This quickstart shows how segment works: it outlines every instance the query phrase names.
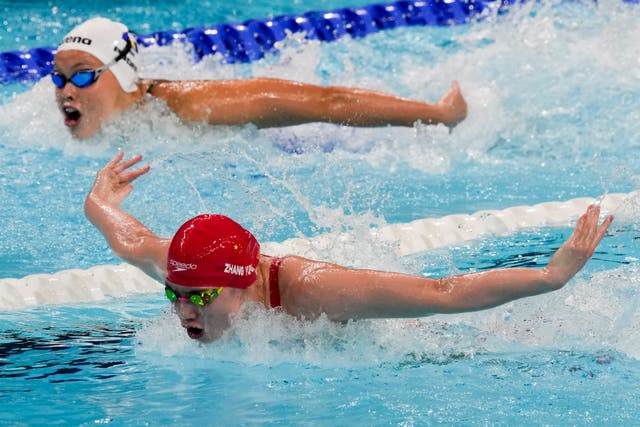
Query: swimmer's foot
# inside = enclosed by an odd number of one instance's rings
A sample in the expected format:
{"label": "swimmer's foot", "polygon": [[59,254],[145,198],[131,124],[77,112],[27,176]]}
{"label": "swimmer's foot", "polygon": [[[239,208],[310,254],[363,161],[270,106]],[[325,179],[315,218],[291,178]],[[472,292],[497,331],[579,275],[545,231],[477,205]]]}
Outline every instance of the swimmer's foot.
{"label": "swimmer's foot", "polygon": [[460,90],[458,82],[454,81],[451,86],[450,90],[439,100],[437,104],[441,109],[443,114],[443,118],[442,122],[451,129],[452,129],[459,123],[465,119],[467,115],[467,104]]}

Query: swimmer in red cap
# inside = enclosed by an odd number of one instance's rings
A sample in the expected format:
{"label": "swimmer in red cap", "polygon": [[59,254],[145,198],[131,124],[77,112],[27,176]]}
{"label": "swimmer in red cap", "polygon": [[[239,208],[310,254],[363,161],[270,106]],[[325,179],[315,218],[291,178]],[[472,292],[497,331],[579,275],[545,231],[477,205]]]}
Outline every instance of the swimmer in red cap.
{"label": "swimmer in red cap", "polygon": [[292,256],[277,258],[260,254],[260,246],[252,234],[230,218],[220,215],[202,215],[185,222],[170,240],[156,235],[120,206],[132,189],[131,182],[149,171],[149,166],[132,169],[142,159],[139,155],[125,161],[121,152],[98,172],[96,180],[85,201],[85,212],[90,221],[101,231],[114,252],[126,261],[138,267],[165,285],[165,291],[189,337],[206,343],[221,336],[242,304],[251,301],[270,307],[279,307],[286,313],[305,319],[313,319],[323,314],[335,321],[365,318],[419,317],[435,314],[474,311],[493,307],[518,299],[560,289],[581,269],[593,254],[613,219],[610,214],[599,224],[600,207],[592,204],[580,218],[571,236],[555,253],[545,268],[506,268],[437,279],[390,272],[352,269],[333,264]]}
{"label": "swimmer in red cap", "polygon": [[286,126],[312,122],[326,122],[351,126],[371,127],[391,125],[396,126],[412,126],[418,121],[427,124],[444,124],[451,128],[466,118],[467,106],[457,83],[453,82],[449,91],[435,104],[403,98],[371,90],[340,87],[326,87],[272,78],[256,78],[240,80],[180,81],[141,79],[139,75],[140,54],[135,36],[123,24],[104,18],[95,18],[80,24],[63,37],[55,55],[52,77],[57,105],[63,115],[64,123],[75,138],[87,138],[97,134],[107,120],[149,97],[161,98],[183,121],[227,125],[238,125],[252,123],[259,127]]}

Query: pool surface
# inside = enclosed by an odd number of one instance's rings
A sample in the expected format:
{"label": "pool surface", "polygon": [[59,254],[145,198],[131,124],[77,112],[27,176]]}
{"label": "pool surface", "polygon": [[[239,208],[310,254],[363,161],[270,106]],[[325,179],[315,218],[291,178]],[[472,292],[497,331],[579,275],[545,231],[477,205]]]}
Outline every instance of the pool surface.
{"label": "pool surface", "polygon": [[[223,64],[215,57],[198,62],[181,46],[148,48],[143,66],[144,75],[171,78],[232,78],[274,76],[315,83],[366,87],[435,102],[456,78],[469,102],[470,116],[450,133],[443,127],[357,129],[317,124],[278,129],[183,125],[160,103],[151,103],[114,121],[95,139],[79,142],[69,137],[53,101],[53,86],[47,78],[32,85],[0,85],[0,195],[3,223],[0,229],[0,278],[14,278],[121,263],[83,215],[83,200],[99,168],[119,151],[143,154],[153,170],[138,182],[124,206],[160,235],[171,235],[187,218],[209,210],[233,216],[266,243],[325,235],[336,240],[305,255],[349,265],[440,276],[501,266],[542,265],[571,232],[571,225],[518,230],[399,257],[391,244],[374,239],[368,230],[428,218],[620,193],[631,195],[615,211],[616,219],[591,262],[562,290],[477,313],[413,319],[362,321],[336,325],[325,320],[303,322],[256,307],[247,306],[221,341],[200,347],[185,336],[160,290],[83,303],[53,304],[0,312],[0,424],[141,425],[634,425],[640,410],[640,324],[638,210],[637,188],[640,165],[640,11],[637,5],[615,1],[585,3],[556,1],[521,5],[506,14],[461,26],[403,28],[325,44],[292,36],[274,54],[252,64]],[[97,14],[121,18],[141,33],[365,4],[338,0],[309,2],[248,2],[246,9],[216,2],[184,2],[173,8],[137,2],[98,2],[84,10],[70,4],[39,2],[21,8],[0,1],[6,25],[0,34],[2,52],[52,45],[74,24]]]}

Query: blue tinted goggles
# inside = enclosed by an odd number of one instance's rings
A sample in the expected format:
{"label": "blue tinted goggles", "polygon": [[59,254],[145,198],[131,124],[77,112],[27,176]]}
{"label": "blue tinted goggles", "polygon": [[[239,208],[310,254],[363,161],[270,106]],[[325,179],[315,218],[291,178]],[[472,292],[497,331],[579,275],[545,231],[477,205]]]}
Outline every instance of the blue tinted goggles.
{"label": "blue tinted goggles", "polygon": [[69,81],[75,86],[79,88],[85,88],[95,83],[100,75],[109,68],[105,65],[94,70],[79,71],[68,78],[57,71],[53,71],[51,74],[51,78],[54,84],[57,88],[62,89]]}

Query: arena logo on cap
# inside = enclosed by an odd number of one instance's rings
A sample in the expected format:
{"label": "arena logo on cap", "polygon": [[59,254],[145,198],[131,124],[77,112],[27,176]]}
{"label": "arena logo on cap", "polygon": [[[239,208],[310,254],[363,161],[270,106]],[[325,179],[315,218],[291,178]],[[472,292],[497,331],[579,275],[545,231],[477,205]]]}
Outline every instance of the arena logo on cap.
{"label": "arena logo on cap", "polygon": [[69,36],[64,38],[63,43],[77,43],[81,44],[90,45],[92,44],[92,39],[84,37],[76,36]]}
{"label": "arena logo on cap", "polygon": [[172,266],[174,271],[180,271],[193,270],[197,269],[197,265],[196,264],[188,263],[184,263],[177,261],[173,259],[170,259],[168,263]]}
{"label": "arena logo on cap", "polygon": [[242,266],[233,264],[225,263],[224,273],[233,275],[242,276],[248,276],[255,272],[255,268],[251,265]]}

